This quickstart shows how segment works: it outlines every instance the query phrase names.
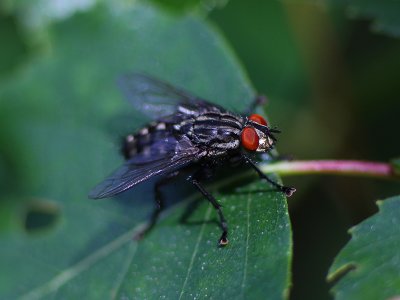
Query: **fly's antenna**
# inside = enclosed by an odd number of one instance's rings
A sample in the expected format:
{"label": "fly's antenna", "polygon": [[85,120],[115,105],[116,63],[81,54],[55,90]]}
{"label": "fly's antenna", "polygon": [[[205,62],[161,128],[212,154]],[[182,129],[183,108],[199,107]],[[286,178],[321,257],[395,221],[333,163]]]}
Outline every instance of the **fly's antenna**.
{"label": "fly's antenna", "polygon": [[262,125],[258,123],[251,120],[248,120],[248,123],[255,128],[259,130],[274,141],[275,141],[276,143],[277,139],[273,134],[274,133],[280,133],[281,131],[274,127],[275,128],[271,128],[265,125]]}
{"label": "fly's antenna", "polygon": [[273,128],[269,128],[269,131],[273,133],[281,133],[281,131],[275,127]]}

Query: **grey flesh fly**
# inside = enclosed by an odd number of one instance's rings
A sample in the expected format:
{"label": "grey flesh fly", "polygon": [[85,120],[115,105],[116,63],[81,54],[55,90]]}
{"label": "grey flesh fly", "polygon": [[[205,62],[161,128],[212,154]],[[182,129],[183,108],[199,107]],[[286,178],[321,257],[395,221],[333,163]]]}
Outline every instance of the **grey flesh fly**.
{"label": "grey flesh fly", "polygon": [[[295,188],[284,186],[271,179],[262,172],[250,156],[254,153],[269,153],[273,148],[276,141],[274,134],[279,133],[277,129],[269,127],[263,117],[257,114],[240,114],[234,113],[162,81],[146,75],[137,73],[132,73],[121,77],[118,82],[120,87],[128,100],[142,113],[155,120],[127,137],[123,141],[122,152],[126,160],[124,164],[91,191],[89,197],[95,199],[112,197],[156,176],[160,177],[159,181],[155,184],[156,208],[147,227],[135,237],[140,238],[154,226],[164,206],[159,187],[169,181],[183,171],[190,173],[188,179],[213,206],[218,212],[222,233],[218,242],[220,246],[228,245],[228,227],[219,203],[203,186],[202,181],[210,178],[218,167],[225,164],[236,164],[242,162],[251,167],[256,171],[261,179],[265,179],[286,196],[290,196],[295,192]],[[251,106],[252,110],[263,101],[264,97],[257,97]]]}

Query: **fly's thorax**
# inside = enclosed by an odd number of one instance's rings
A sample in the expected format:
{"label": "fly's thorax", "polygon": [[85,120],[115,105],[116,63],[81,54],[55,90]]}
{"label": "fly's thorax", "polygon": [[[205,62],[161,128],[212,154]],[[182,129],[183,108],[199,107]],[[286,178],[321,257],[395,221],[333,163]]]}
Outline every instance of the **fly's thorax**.
{"label": "fly's thorax", "polygon": [[207,112],[195,117],[184,120],[178,124],[174,125],[174,129],[179,131],[180,133],[188,136],[194,144],[201,146],[207,147],[209,153],[213,152],[220,153],[231,150],[238,149],[240,146],[240,134],[243,127],[243,122],[242,117],[229,113],[211,112]]}

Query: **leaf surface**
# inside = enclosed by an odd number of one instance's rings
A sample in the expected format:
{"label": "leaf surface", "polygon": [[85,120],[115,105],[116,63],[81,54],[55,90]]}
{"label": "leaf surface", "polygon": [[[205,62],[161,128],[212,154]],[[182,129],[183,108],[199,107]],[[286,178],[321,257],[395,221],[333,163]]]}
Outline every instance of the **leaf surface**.
{"label": "leaf surface", "polygon": [[[220,35],[200,18],[168,15],[149,6],[137,6],[127,9],[110,9],[100,5],[94,10],[80,14],[53,27],[50,34],[51,51],[37,59],[14,79],[0,87],[0,116],[7,141],[6,173],[15,184],[1,199],[0,204],[22,197],[18,214],[14,215],[13,225],[0,233],[0,262],[1,266],[0,299],[47,299],[98,299],[191,298],[197,296],[218,298],[223,296],[246,299],[265,297],[276,299],[283,298],[290,284],[289,267],[291,260],[291,233],[285,198],[263,182],[245,183],[239,190],[235,180],[246,175],[243,169],[236,169],[221,180],[208,186],[223,204],[230,231],[228,248],[218,248],[216,244],[220,233],[215,210],[191,189],[182,188],[186,182],[182,180],[166,190],[171,203],[162,220],[141,243],[132,242],[132,236],[146,221],[154,206],[152,184],[144,184],[114,199],[87,200],[88,190],[123,162],[118,153],[120,138],[148,121],[124,100],[115,83],[118,76],[129,71],[145,71],[231,109],[244,110],[253,98],[253,91],[240,66]],[[42,230],[29,228],[37,209],[54,215],[50,226]],[[188,209],[198,201],[197,209]],[[187,214],[187,222],[180,221]]]}
{"label": "leaf surface", "polygon": [[352,237],[348,244],[344,247],[336,258],[329,272],[328,280],[333,280],[345,274],[334,286],[333,291],[336,299],[393,299],[400,296],[400,253],[398,250],[400,246],[400,237],[398,233],[398,229],[400,225],[400,197],[398,196],[378,202],[380,211],[375,215],[364,221],[350,230]]}
{"label": "leaf surface", "polygon": [[348,6],[348,13],[350,17],[354,18],[358,18],[369,19],[373,21],[372,25],[372,29],[377,32],[380,32],[397,37],[400,37],[400,18],[399,20],[400,3],[399,1],[389,0],[380,1],[366,0],[351,0],[345,2]]}

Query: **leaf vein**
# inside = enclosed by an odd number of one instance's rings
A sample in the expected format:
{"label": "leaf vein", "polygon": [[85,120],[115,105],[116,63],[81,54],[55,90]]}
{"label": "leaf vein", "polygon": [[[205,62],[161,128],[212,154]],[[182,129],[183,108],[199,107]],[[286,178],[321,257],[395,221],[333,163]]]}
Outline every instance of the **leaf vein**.
{"label": "leaf vein", "polygon": [[22,296],[21,299],[25,299],[30,300],[39,299],[53,292],[57,291],[60,287],[64,285],[82,272],[89,268],[94,264],[104,258],[108,255],[114,251],[118,249],[127,242],[129,242],[134,231],[135,232],[140,225],[139,225],[119,237],[110,243],[104,246],[97,251],[80,261],[76,264],[62,272],[46,283],[36,288]]}
{"label": "leaf vein", "polygon": [[119,275],[115,281],[110,295],[112,300],[116,299],[118,293],[122,285],[123,281],[126,276],[127,272],[128,272],[133,259],[136,253],[137,248],[138,244],[136,242],[129,251],[127,260],[123,262],[124,264],[123,268]]}
{"label": "leaf vein", "polygon": [[204,221],[203,223],[197,239],[191,259],[189,265],[187,272],[186,277],[182,286],[179,298],[179,300],[181,300],[191,271],[193,267],[194,261],[197,254],[201,239],[204,233],[206,222],[209,218],[211,211],[211,205],[209,205],[209,206],[204,217]]}
{"label": "leaf vein", "polygon": [[248,197],[247,206],[247,225],[246,242],[245,253],[244,270],[241,287],[242,289],[242,295],[244,299],[244,291],[247,278],[248,257],[249,240],[250,230],[250,204],[252,199],[249,193]]}

